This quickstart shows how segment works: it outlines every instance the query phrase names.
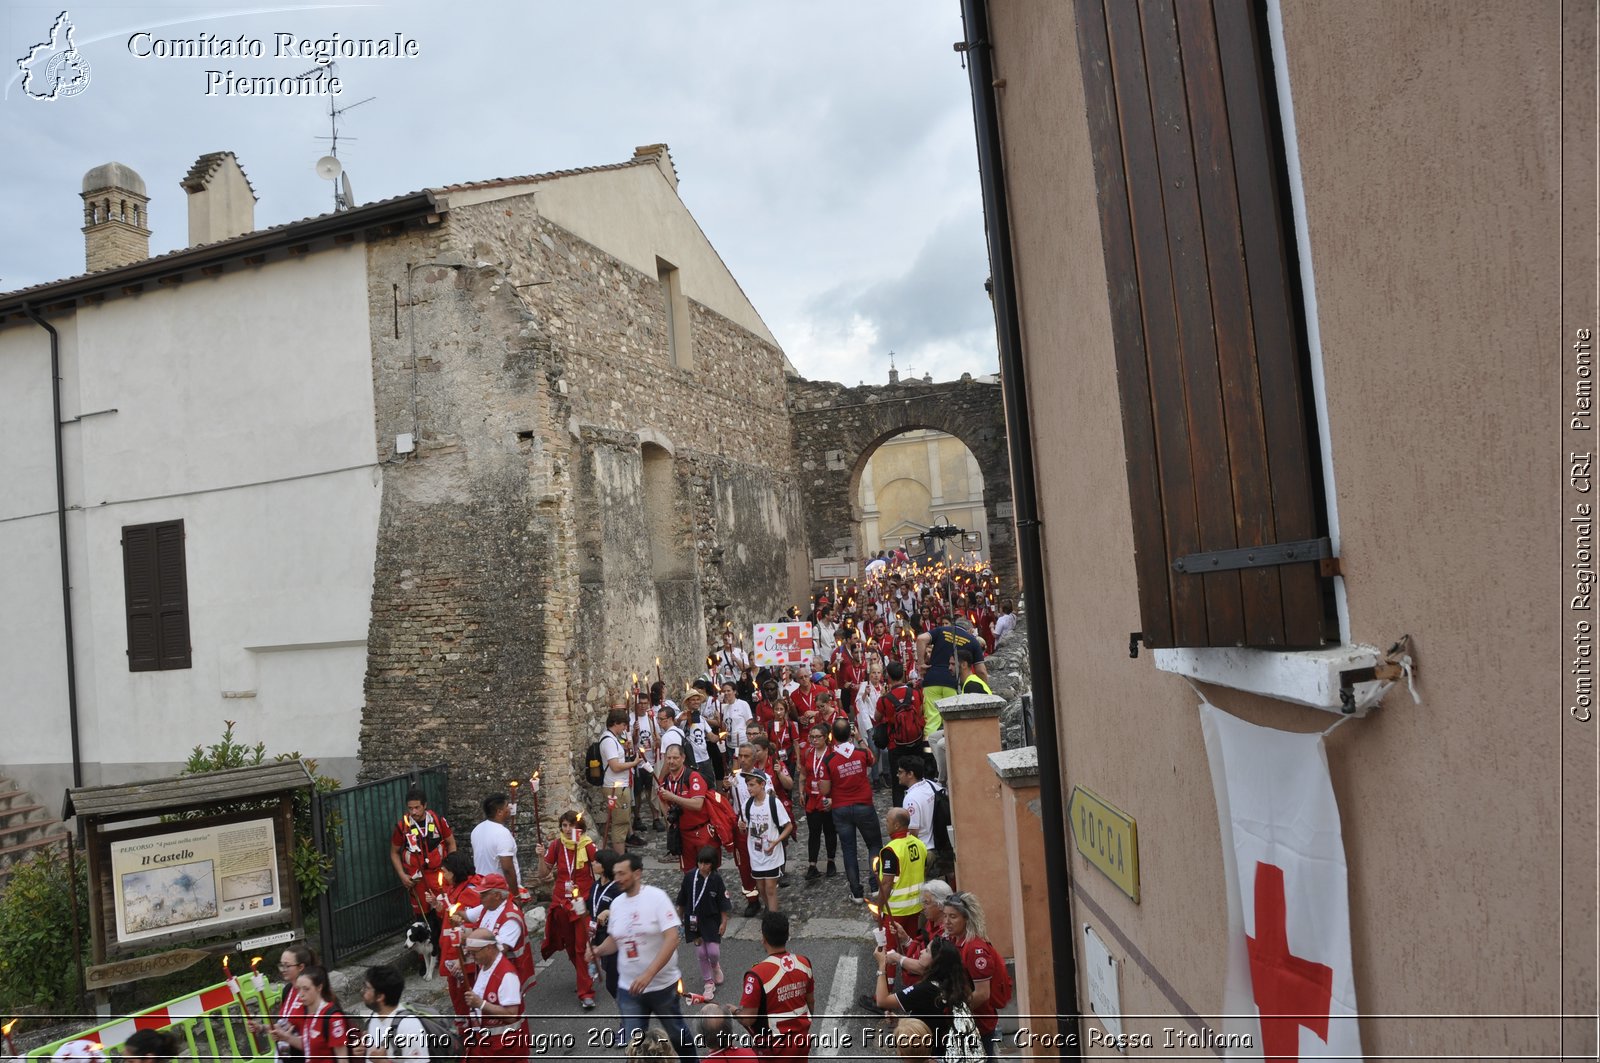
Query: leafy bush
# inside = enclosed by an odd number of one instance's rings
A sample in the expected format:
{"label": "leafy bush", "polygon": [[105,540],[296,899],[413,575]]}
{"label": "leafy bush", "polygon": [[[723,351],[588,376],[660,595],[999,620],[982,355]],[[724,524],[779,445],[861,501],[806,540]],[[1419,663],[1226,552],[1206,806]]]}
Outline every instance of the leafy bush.
{"label": "leafy bush", "polygon": [[[16,865],[0,898],[0,1017],[29,1011],[42,1014],[77,1012],[78,988],[73,946],[71,883],[66,852],[51,847]],[[90,941],[86,904],[88,895],[86,861],[77,861],[79,894],[79,942],[86,951]]]}
{"label": "leafy bush", "polygon": [[[303,902],[314,900],[326,890],[333,867],[332,855],[316,849],[312,827],[312,794],[302,789],[296,793],[294,800],[294,833],[291,850],[293,870]],[[181,774],[193,775],[237,768],[259,766],[268,760],[264,741],[248,746],[236,741],[234,734],[235,721],[224,721],[225,727],[221,740],[209,746],[195,745]],[[341,788],[340,780],[319,774],[316,760],[301,757],[298,752],[276,754],[273,762],[302,760],[313,779],[317,793],[326,793]],[[221,811],[271,810],[274,806],[272,802],[240,802]],[[329,822],[324,825],[330,845],[338,845],[339,823]],[[213,808],[194,815],[213,815],[219,810]],[[180,814],[172,819],[190,818]]]}

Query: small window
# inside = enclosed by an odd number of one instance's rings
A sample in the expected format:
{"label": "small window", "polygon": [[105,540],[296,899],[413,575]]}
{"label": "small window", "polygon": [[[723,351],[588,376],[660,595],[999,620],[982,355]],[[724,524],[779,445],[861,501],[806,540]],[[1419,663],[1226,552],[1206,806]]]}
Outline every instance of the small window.
{"label": "small window", "polygon": [[184,523],[180,520],[125,527],[122,533],[128,637],[129,671],[161,670],[191,668],[192,662],[188,622]]}
{"label": "small window", "polygon": [[692,369],[693,363],[690,330],[690,317],[687,299],[682,290],[679,269],[659,256],[656,261],[664,309],[669,361],[676,367],[682,369]]}

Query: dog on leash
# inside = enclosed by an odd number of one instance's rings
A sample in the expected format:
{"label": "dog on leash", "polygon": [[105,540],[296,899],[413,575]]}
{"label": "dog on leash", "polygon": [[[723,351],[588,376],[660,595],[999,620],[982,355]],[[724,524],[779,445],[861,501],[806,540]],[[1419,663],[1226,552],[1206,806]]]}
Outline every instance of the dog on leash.
{"label": "dog on leash", "polygon": [[424,920],[417,920],[409,925],[405,933],[404,942],[406,948],[418,955],[422,961],[424,982],[432,980],[437,962],[433,952],[431,926]]}

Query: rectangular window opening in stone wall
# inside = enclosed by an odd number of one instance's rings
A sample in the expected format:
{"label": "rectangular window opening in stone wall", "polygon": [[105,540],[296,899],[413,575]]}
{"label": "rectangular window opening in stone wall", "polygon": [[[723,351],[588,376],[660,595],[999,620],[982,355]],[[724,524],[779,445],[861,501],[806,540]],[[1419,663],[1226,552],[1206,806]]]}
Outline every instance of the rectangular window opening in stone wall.
{"label": "rectangular window opening in stone wall", "polygon": [[682,290],[680,272],[677,267],[658,256],[656,260],[664,310],[668,353],[671,364],[680,369],[693,369],[693,356],[690,329],[690,314],[687,299]]}
{"label": "rectangular window opening in stone wall", "polygon": [[642,489],[645,523],[649,540],[653,579],[657,582],[689,579],[694,576],[684,516],[681,508],[673,455],[661,446],[645,442],[641,447],[642,471]]}
{"label": "rectangular window opening in stone wall", "polygon": [[184,669],[192,667],[188,620],[184,521],[175,520],[124,527],[122,533],[128,637],[127,657],[130,671]]}

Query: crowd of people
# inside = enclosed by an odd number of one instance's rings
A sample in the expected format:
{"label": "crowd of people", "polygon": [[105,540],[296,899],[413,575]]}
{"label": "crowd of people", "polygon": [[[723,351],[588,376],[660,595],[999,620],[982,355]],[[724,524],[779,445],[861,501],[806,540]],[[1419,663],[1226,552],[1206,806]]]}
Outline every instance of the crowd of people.
{"label": "crowd of people", "polygon": [[[879,980],[860,1005],[895,1017],[914,1058],[995,1058],[997,1011],[1011,993],[1003,961],[987,941],[977,900],[953,887],[941,701],[958,693],[988,692],[984,658],[1016,620],[1010,601],[995,602],[996,580],[980,566],[881,558],[869,566],[869,577],[817,595],[811,606],[814,658],[786,667],[756,667],[735,632],[725,630],[706,658],[706,670],[674,701],[661,679],[609,708],[604,731],[585,753],[593,807],[563,811],[534,873],[551,888],[540,942],[523,909],[531,897],[510,823],[515,812],[507,794],[489,794],[471,836],[471,857],[459,849],[452,828],[415,787],[390,838],[391,860],[445,974],[457,1028],[473,1058],[525,1059],[532,1041],[526,1005],[539,958],[565,954],[575,971],[578,1007],[593,1010],[601,987],[616,1000],[629,1057],[646,1058],[666,1046],[679,1058],[805,1059],[811,1050],[816,984],[807,958],[789,947],[790,919],[782,909],[788,849],[805,830],[806,881],[843,878],[844,895],[872,912]],[[298,946],[282,954],[288,992],[269,1036],[306,1057],[341,1056],[344,1042],[384,1044],[379,1054],[400,1059],[404,1015],[362,1039],[347,1031],[322,968]],[[758,923],[766,957],[743,974],[729,1003],[716,1001],[725,983],[720,945],[736,912]],[[655,833],[682,872],[675,894],[644,882],[646,832]],[[374,1016],[390,1017],[404,983],[374,967],[363,995]],[[693,946],[701,992],[684,992],[680,945]],[[876,790],[889,790],[888,812],[879,817]],[[703,1004],[690,1030],[683,1004]],[[667,1032],[664,1039],[646,1033],[652,1019]]]}

